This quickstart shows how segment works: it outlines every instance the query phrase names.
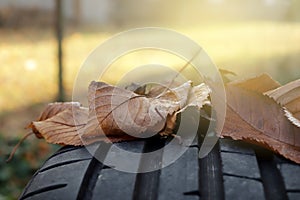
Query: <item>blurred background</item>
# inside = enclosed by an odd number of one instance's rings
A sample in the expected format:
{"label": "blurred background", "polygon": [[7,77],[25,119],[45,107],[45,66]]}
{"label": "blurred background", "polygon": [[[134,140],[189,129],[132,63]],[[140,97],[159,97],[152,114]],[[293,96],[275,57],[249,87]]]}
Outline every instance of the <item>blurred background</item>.
{"label": "blurred background", "polygon": [[[5,163],[6,158],[19,139],[30,131],[24,129],[29,122],[37,118],[45,105],[56,100],[71,101],[72,87],[78,71],[81,65],[92,50],[114,34],[131,28],[153,26],[172,29],[187,36],[201,45],[219,68],[230,70],[237,73],[239,77],[249,77],[265,72],[269,74],[282,84],[300,78],[300,1],[296,0],[191,0],[187,2],[180,0],[141,0],[137,1],[109,0],[49,0],[45,1],[33,0],[0,0],[0,151],[0,199],[16,199],[34,172],[58,147],[37,139],[33,136],[23,143],[10,163]],[[115,77],[110,77],[113,83]],[[127,61],[124,65],[131,65]]]}

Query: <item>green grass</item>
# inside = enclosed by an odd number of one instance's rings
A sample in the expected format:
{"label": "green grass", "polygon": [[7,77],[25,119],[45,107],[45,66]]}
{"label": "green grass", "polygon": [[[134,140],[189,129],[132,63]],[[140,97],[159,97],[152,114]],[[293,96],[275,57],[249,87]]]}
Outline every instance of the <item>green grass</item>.
{"label": "green grass", "polygon": [[46,159],[58,149],[58,145],[50,145],[41,140],[38,140],[33,137],[27,140],[21,145],[11,161],[6,164],[7,155],[9,155],[11,148],[6,147],[12,147],[18,142],[19,138],[11,138],[8,140],[2,136],[1,132],[0,134],[0,182],[1,186],[0,191],[0,200],[10,200],[17,199],[30,179],[34,173],[42,164]]}

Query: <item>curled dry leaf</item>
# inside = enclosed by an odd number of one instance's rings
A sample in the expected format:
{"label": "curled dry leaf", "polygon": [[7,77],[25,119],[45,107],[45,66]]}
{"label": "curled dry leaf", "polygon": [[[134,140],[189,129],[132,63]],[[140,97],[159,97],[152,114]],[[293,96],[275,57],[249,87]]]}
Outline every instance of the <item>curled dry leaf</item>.
{"label": "curled dry leaf", "polygon": [[[91,82],[89,89],[89,116],[87,125],[81,138],[87,143],[95,141],[103,140],[107,137],[111,139],[125,140],[124,136],[128,137],[125,133],[130,134],[131,137],[148,137],[154,134],[159,133],[163,135],[168,134],[170,129],[170,123],[168,123],[168,132],[164,131],[167,120],[173,120],[175,117],[169,117],[175,115],[189,105],[188,99],[191,92],[197,92],[199,99],[196,105],[200,108],[203,104],[207,103],[207,99],[210,90],[206,85],[202,84],[198,88],[193,90],[192,83],[189,81],[173,89],[169,89],[164,91],[159,95],[155,97],[149,97],[142,95],[101,82]],[[201,93],[197,90],[206,91]],[[201,105],[200,100],[203,100]]]}
{"label": "curled dry leaf", "polygon": [[31,122],[29,126],[38,138],[44,138],[47,142],[55,144],[72,145],[79,146],[77,145],[82,145],[80,138],[77,131],[81,129],[86,125],[88,114],[88,109],[80,106],[80,103],[76,102],[68,102],[64,103],[53,103],[49,104],[41,114],[37,121]]}
{"label": "curled dry leaf", "polygon": [[263,93],[271,98],[272,98],[284,108],[285,114],[288,119],[295,125],[300,128],[300,80],[296,80],[296,81],[291,82],[283,86],[267,92]]}
{"label": "curled dry leaf", "polygon": [[[193,106],[199,109],[205,104],[210,104],[208,97],[211,91],[209,87],[203,84],[193,87],[190,81],[172,89],[168,89],[161,85],[141,86],[133,85],[133,88],[123,89],[101,82],[94,81],[90,84],[88,93],[89,109],[81,107],[79,103],[53,103],[48,105],[37,120],[31,123],[28,127],[32,129],[37,137],[44,138],[49,143],[73,145],[89,144],[100,140],[115,142],[135,139],[135,137],[146,137],[158,133],[162,135],[173,135],[177,115],[189,106]],[[299,104],[300,81],[296,81],[281,87],[278,83],[265,74],[258,77],[243,81],[229,83],[226,87],[227,97],[227,113],[225,125],[221,135],[243,140],[262,145],[300,164]]]}
{"label": "curled dry leaf", "polygon": [[94,81],[90,84],[88,94],[89,108],[80,107],[80,103],[68,102],[70,103],[53,103],[48,105],[37,120],[32,122],[28,127],[32,129],[36,136],[40,138],[45,138],[46,142],[67,145],[77,145],[90,144],[97,141],[106,141],[115,142],[135,139],[135,136],[144,137],[158,133],[162,135],[171,135],[175,125],[176,115],[188,106],[195,106],[200,109],[204,104],[208,103],[207,98],[211,90],[204,84],[192,88],[192,83],[189,81],[173,89],[166,90],[157,97],[149,97],[123,89],[101,82]]}
{"label": "curled dry leaf", "polygon": [[290,122],[285,116],[283,108],[272,99],[262,94],[265,92],[276,88],[280,85],[268,76],[269,75],[264,74],[258,77],[241,82],[234,82],[227,84],[226,88],[227,96],[227,113],[224,128],[222,132],[222,136],[228,136],[234,139],[245,140],[254,143],[259,144],[272,150],[295,162],[300,163],[300,129]]}
{"label": "curled dry leaf", "polygon": [[9,162],[13,157],[20,144],[30,135],[35,134],[39,138],[44,138],[47,142],[55,144],[70,145],[76,145],[74,146],[83,145],[77,132],[77,131],[85,126],[87,120],[88,110],[80,106],[80,103],[76,102],[67,102],[65,103],[51,103],[46,107],[37,120],[30,123],[27,127],[32,129],[32,131],[24,136],[15,146],[11,152],[10,157],[5,161]]}
{"label": "curled dry leaf", "polygon": [[[136,85],[126,90],[101,82],[94,81],[90,84],[88,94],[89,108],[80,107],[80,103],[53,103],[48,105],[37,120],[32,122],[29,126],[38,138],[43,138],[50,143],[69,145],[79,145],[88,144],[99,141],[115,142],[134,139],[138,137],[148,137],[157,133],[164,135],[173,135],[177,115],[189,106],[193,106],[199,109],[205,104],[211,104],[208,99],[211,89],[204,84],[193,87],[190,81],[172,89],[157,85],[146,85],[141,87]],[[300,142],[299,113],[300,81],[295,81],[282,87],[268,75],[264,74],[258,77],[243,81],[228,83],[226,87],[227,98],[227,112],[225,124],[221,135],[258,144],[268,148],[300,164]]]}

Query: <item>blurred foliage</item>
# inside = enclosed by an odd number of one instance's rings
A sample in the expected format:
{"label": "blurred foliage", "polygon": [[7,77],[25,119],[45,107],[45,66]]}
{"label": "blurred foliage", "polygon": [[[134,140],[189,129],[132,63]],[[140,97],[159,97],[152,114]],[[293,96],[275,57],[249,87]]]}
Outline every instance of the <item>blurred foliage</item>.
{"label": "blurred foliage", "polygon": [[37,138],[31,138],[23,142],[10,162],[6,163],[7,158],[14,145],[18,142],[20,138],[12,138],[6,139],[0,132],[0,186],[0,200],[6,200],[17,199],[36,170],[40,167],[47,157],[49,157],[52,153],[58,149],[58,146],[54,145],[47,144],[45,141],[36,139]]}
{"label": "blurred foliage", "polygon": [[[191,38],[203,47],[218,67],[236,72],[240,76],[248,77],[264,72],[268,73],[276,79],[284,83],[298,78],[300,74],[299,68],[300,36],[300,23],[284,22],[279,22],[247,21],[249,22],[215,23],[199,24],[199,26],[187,26],[171,27],[175,30]],[[0,70],[0,89],[1,95],[5,98],[0,98],[0,111],[6,111],[23,107],[40,102],[49,102],[55,99],[57,93],[56,76],[57,76],[55,55],[56,51],[56,45],[55,40],[50,29],[31,29],[29,28],[20,30],[16,32],[12,30],[0,30],[0,37],[4,41],[1,47],[0,56],[2,63]],[[113,35],[113,32],[106,32],[102,30],[89,31],[70,29],[65,30],[64,48],[65,86],[68,97],[70,98],[76,76],[82,64],[92,50],[104,41]],[[117,62],[118,66],[112,66],[110,73],[105,74],[112,82],[123,76],[130,67],[153,62],[153,57],[151,53],[150,55],[125,58]],[[176,66],[181,64],[171,63],[162,63],[155,60],[155,63],[165,64],[167,66]],[[283,75],[289,76],[283,79]]]}

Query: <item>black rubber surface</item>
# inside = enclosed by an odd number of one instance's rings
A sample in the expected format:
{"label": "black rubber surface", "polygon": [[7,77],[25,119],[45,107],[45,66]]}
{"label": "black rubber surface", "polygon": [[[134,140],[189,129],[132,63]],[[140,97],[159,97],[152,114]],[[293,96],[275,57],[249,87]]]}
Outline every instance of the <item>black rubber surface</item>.
{"label": "black rubber surface", "polygon": [[[162,169],[147,173],[138,174],[121,172],[100,163],[83,147],[65,146],[47,160],[43,166],[38,170],[21,194],[20,199],[33,200],[31,199],[46,200],[50,199],[65,200],[81,199],[88,200],[104,199],[113,200],[125,199],[144,200],[162,200],[167,199],[178,200],[185,199],[189,200],[226,199],[258,200],[262,199],[273,200],[282,200],[286,199],[295,200],[300,200],[300,166],[261,148],[238,141],[234,141],[230,139],[221,139],[208,156],[202,159],[198,159],[198,149],[199,145],[196,141],[178,160],[171,165]],[[117,145],[122,148],[136,152],[148,152],[163,146],[166,140],[156,137],[143,141],[122,142]],[[103,143],[91,145],[93,152],[104,159],[109,155],[118,156],[119,152],[110,151],[110,145]],[[155,165],[159,167],[164,160],[164,153],[152,160],[146,160],[141,156],[139,165]]]}

